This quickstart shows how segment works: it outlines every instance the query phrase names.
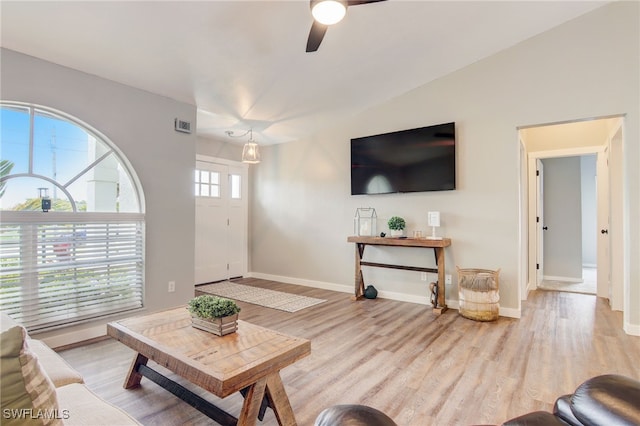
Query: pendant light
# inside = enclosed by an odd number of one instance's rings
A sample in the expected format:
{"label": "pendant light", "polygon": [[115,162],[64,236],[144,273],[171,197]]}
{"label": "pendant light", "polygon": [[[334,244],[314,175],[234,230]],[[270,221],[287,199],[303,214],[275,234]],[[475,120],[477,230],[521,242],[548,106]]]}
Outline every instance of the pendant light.
{"label": "pendant light", "polygon": [[259,147],[257,143],[253,139],[251,134],[249,140],[245,144],[243,148],[242,158],[242,162],[250,164],[256,164],[260,162],[260,156]]}
{"label": "pendant light", "polygon": [[253,139],[252,128],[241,135],[235,136],[233,131],[226,131],[225,133],[230,137],[243,137],[249,134],[249,139],[245,144],[243,148],[242,157],[242,162],[250,164],[256,164],[260,163],[260,155],[258,143]]}

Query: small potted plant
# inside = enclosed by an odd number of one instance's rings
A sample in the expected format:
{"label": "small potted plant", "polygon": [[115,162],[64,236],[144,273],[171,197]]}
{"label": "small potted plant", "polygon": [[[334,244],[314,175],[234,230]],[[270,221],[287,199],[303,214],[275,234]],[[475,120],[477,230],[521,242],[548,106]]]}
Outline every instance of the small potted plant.
{"label": "small potted plant", "polygon": [[406,223],[403,218],[396,216],[392,216],[388,221],[388,228],[389,226],[391,236],[396,237],[403,236],[403,231],[406,227]]}
{"label": "small potted plant", "polygon": [[241,309],[233,300],[210,295],[201,295],[190,300],[187,307],[192,317],[192,326],[196,328],[211,332],[217,335],[221,336],[235,332],[237,329],[238,314]]}

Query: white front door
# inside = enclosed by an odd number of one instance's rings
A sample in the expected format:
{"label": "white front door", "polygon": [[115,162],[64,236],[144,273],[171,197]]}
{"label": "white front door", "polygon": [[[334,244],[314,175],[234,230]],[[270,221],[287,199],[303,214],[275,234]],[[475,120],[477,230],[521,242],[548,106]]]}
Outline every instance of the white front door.
{"label": "white front door", "polygon": [[230,278],[246,275],[247,271],[247,252],[248,254],[247,237],[248,205],[247,199],[248,195],[247,180],[247,170],[246,166],[243,167],[230,165],[228,169],[229,179],[229,194],[228,198],[229,202],[228,247],[227,245],[228,272]]}
{"label": "white front door", "polygon": [[196,160],[195,183],[196,206],[195,219],[195,284],[199,284],[222,280],[247,274],[247,201],[246,168],[241,165],[225,164],[218,163],[212,158],[211,161]]}

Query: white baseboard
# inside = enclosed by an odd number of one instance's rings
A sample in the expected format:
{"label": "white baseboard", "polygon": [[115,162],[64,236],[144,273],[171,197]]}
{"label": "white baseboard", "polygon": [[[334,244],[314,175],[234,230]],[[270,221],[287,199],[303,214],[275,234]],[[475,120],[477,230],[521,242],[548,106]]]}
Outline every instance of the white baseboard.
{"label": "white baseboard", "polygon": [[543,278],[544,280],[553,281],[570,282],[579,283],[584,282],[582,278],[565,277],[559,276],[550,276],[544,275]]}
{"label": "white baseboard", "polygon": [[77,343],[83,341],[105,336],[107,334],[106,327],[106,323],[104,324],[96,325],[79,330],[75,330],[72,332],[56,334],[52,336],[39,338],[37,334],[32,335],[33,338],[42,340],[48,346],[52,348],[56,348]]}
{"label": "white baseboard", "polygon": [[[246,276],[262,279],[304,286],[353,294],[354,290],[353,286],[290,277],[252,272]],[[429,298],[426,294],[418,296],[410,294],[388,291],[379,291],[378,297],[386,299],[425,305],[431,305]],[[521,315],[518,309],[500,307],[500,316],[515,318],[520,318]],[[459,306],[458,300],[448,299],[445,302],[448,308],[458,310]]]}
{"label": "white baseboard", "polygon": [[[248,276],[256,278],[298,285],[335,291],[352,294],[354,293],[354,287],[349,285],[344,285],[320,281],[311,280],[275,275],[251,272]],[[378,297],[393,300],[426,305],[431,305],[427,295],[419,296],[408,294],[389,291],[385,291],[379,290]],[[447,300],[447,305],[450,303]]]}
{"label": "white baseboard", "polygon": [[515,318],[517,319],[521,318],[521,310],[512,308],[499,307],[499,315],[504,317]]}
{"label": "white baseboard", "polygon": [[634,336],[640,336],[640,325],[636,324],[631,324],[627,322],[625,322],[623,326],[623,330],[624,330],[626,334]]}
{"label": "white baseboard", "polygon": [[344,285],[320,281],[310,280],[298,278],[268,274],[253,272],[251,272],[246,275],[249,277],[262,279],[281,282],[283,283],[300,285],[310,287],[346,293],[353,293],[354,290],[353,286]]}
{"label": "white baseboard", "polygon": [[529,292],[536,290],[537,286],[536,284],[532,282],[528,282],[525,290],[525,294],[522,295],[522,300],[527,300]]}

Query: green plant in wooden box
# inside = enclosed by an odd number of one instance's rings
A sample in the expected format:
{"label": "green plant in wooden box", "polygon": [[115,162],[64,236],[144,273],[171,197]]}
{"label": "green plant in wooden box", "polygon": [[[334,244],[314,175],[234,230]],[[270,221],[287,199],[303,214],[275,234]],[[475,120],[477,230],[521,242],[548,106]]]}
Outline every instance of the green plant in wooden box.
{"label": "green plant in wooden box", "polygon": [[241,308],[232,300],[220,297],[209,295],[202,295],[191,299],[188,303],[188,309],[191,314],[201,318],[219,318],[236,314],[240,312]]}
{"label": "green plant in wooden box", "polygon": [[208,331],[220,336],[237,331],[237,324],[238,314],[241,309],[233,300],[210,295],[202,295],[189,300],[187,308],[192,316],[192,323],[193,327]]}

